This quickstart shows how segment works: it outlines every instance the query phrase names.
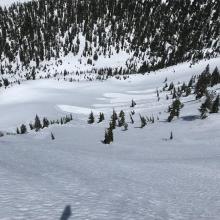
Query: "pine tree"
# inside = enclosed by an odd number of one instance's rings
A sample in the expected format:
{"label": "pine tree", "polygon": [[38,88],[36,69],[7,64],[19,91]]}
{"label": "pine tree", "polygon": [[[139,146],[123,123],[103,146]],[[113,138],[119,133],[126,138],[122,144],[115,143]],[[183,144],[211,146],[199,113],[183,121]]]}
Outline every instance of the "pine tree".
{"label": "pine tree", "polygon": [[29,124],[30,130],[33,130],[34,128],[33,124],[31,123]]}
{"label": "pine tree", "polygon": [[43,128],[49,127],[49,122],[47,118],[43,118]]}
{"label": "pine tree", "polygon": [[178,117],[179,117],[181,107],[182,109],[184,105],[181,103],[179,99],[177,99],[174,101],[173,102],[171,106],[169,106],[169,110],[168,111],[170,114],[168,118],[168,122],[171,122],[175,116]]}
{"label": "pine tree", "polygon": [[18,127],[16,130],[17,135],[18,134],[20,134],[20,131]]}
{"label": "pine tree", "polygon": [[131,125],[132,124],[134,124],[134,121],[132,115],[130,114]]}
{"label": "pine tree", "polygon": [[42,127],[41,122],[38,116],[39,115],[36,115],[35,120],[34,127],[36,131],[39,131]]}
{"label": "pine tree", "polygon": [[170,140],[174,139],[173,138],[173,133],[171,132],[170,136]]}
{"label": "pine tree", "polygon": [[209,93],[206,93],[206,99],[204,103],[203,102],[199,110],[201,114],[201,116],[200,114],[201,119],[205,119],[207,116],[208,111],[211,110],[212,106],[213,106],[211,98]]}
{"label": "pine tree", "polygon": [[211,113],[218,113],[219,111],[219,94],[214,101],[212,106]]}
{"label": "pine tree", "polygon": [[147,122],[146,118],[140,115],[141,125],[140,127],[142,128],[146,126]]}
{"label": "pine tree", "polygon": [[98,123],[100,123],[105,120],[104,113],[100,112],[99,116]]}
{"label": "pine tree", "polygon": [[93,124],[95,122],[95,118],[93,113],[92,110],[89,116],[88,123],[89,124]]}
{"label": "pine tree", "polygon": [[136,106],[136,102],[132,99],[131,106],[130,107],[132,108]]}
{"label": "pine tree", "polygon": [[109,143],[113,142],[113,131],[111,127],[105,130],[105,137],[103,143],[106,144],[111,144]]}
{"label": "pine tree", "polygon": [[206,94],[207,90],[207,88],[209,85],[211,81],[211,75],[209,71],[209,66],[208,64],[206,68],[199,77],[197,82],[195,86],[195,89],[196,99],[199,99]]}
{"label": "pine tree", "polygon": [[118,119],[118,118],[117,114],[115,110],[113,110],[113,113],[111,117],[111,122],[110,122],[112,129],[115,129],[116,127],[116,123]]}
{"label": "pine tree", "polygon": [[216,67],[213,72],[211,78],[211,84],[212,88],[213,86],[218,84],[219,82],[220,84],[220,74],[218,68]]}
{"label": "pine tree", "polygon": [[121,127],[125,124],[125,114],[123,110],[121,110],[120,114],[119,112],[119,117],[118,126]]}
{"label": "pine tree", "polygon": [[201,114],[201,116],[200,114],[201,119],[205,119],[207,116],[207,112],[208,112],[207,108],[204,103],[203,103],[200,108],[199,110]]}
{"label": "pine tree", "polygon": [[20,128],[20,134],[24,134],[27,133],[27,129],[25,125],[23,123]]}
{"label": "pine tree", "polygon": [[128,124],[126,123],[124,123],[124,131],[127,131],[128,129]]}
{"label": "pine tree", "polygon": [[51,132],[51,139],[54,140],[55,140],[54,134]]}

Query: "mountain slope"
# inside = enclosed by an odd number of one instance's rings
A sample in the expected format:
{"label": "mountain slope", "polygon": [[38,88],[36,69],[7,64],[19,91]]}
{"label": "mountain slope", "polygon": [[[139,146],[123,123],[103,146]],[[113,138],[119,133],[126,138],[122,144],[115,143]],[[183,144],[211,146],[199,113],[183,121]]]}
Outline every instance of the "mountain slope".
{"label": "mountain slope", "polygon": [[[56,1],[50,0],[40,1],[17,4],[5,9],[0,8],[0,34],[1,42],[0,47],[1,73],[21,79],[31,79],[43,71],[48,76],[51,71],[61,74],[66,67],[68,72],[75,73],[79,71],[99,72],[99,75],[107,74],[111,75],[132,73],[137,71],[146,72],[172,65],[185,61],[195,62],[200,59],[219,56],[219,12],[220,5],[219,1],[200,0],[168,1],[158,1],[123,0],[119,1],[105,0],[94,1],[88,0],[81,1],[77,0],[72,1],[68,0]],[[72,65],[68,66],[66,60]]]}
{"label": "mountain slope", "polygon": [[[38,114],[41,119],[45,116],[50,119],[55,119],[68,113],[73,113],[73,121],[66,125],[54,125],[36,132],[32,131],[25,135],[8,135],[0,139],[0,204],[1,208],[0,213],[2,219],[58,219],[65,205],[71,205],[73,214],[72,219],[176,219],[204,220],[211,219],[217,220],[219,216],[219,168],[220,164],[219,159],[220,152],[219,143],[219,114],[210,114],[206,120],[200,119],[198,109],[204,100],[196,100],[193,94],[187,97],[180,97],[185,107],[181,110],[180,117],[169,124],[166,120],[168,116],[167,109],[172,99],[166,100],[166,94],[171,95],[166,91],[160,92],[160,100],[158,101],[156,90],[162,90],[165,77],[168,83],[174,82],[175,85],[180,85],[184,82],[188,82],[192,76],[200,74],[209,63],[211,73],[217,65],[219,69],[219,58],[203,61],[191,67],[185,63],[146,75],[134,75],[126,80],[120,80],[112,79],[105,81],[70,83],[47,79],[26,82],[1,92],[0,112],[2,116],[0,120],[1,130],[10,131],[15,131],[16,126],[22,123],[28,124]],[[129,122],[129,113],[135,109],[134,124],[128,124],[128,132],[118,127],[114,132],[114,142],[110,145],[104,145],[101,141],[104,137],[104,131],[109,122],[113,108],[118,112],[123,109],[126,114],[126,121]],[[87,120],[92,108],[97,122],[97,114],[102,110],[105,114],[105,122],[88,125]],[[159,120],[140,129],[139,113],[145,116],[159,116]],[[133,98],[137,104],[134,108],[129,107]],[[212,88],[218,92],[220,87],[218,85]],[[55,140],[51,140],[51,131],[55,135]],[[173,130],[173,140],[168,139]]]}

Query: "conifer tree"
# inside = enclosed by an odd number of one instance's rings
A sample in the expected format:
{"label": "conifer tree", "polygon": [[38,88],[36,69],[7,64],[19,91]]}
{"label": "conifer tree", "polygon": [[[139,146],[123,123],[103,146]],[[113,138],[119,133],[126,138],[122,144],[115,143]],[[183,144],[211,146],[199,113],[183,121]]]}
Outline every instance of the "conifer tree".
{"label": "conifer tree", "polygon": [[136,102],[132,99],[131,106],[130,107],[132,108],[136,106]]}
{"label": "conifer tree", "polygon": [[23,123],[20,128],[20,134],[24,134],[27,133],[27,129],[25,125]]}
{"label": "conifer tree", "polygon": [[98,123],[100,123],[105,120],[104,113],[100,112],[99,116]]}
{"label": "conifer tree", "polygon": [[170,136],[170,140],[174,139],[173,138],[173,133],[171,132]]}
{"label": "conifer tree", "polygon": [[51,139],[54,140],[55,140],[55,137],[53,133],[51,131]]}
{"label": "conifer tree", "polygon": [[95,118],[93,113],[92,110],[89,116],[88,123],[89,124],[93,124],[95,122]]}
{"label": "conifer tree", "polygon": [[36,131],[39,131],[42,127],[41,122],[38,116],[39,115],[36,115],[35,120],[34,127]]}
{"label": "conifer tree", "polygon": [[134,121],[132,115],[130,114],[131,125],[132,124],[134,124]]}
{"label": "conifer tree", "polygon": [[119,114],[119,117],[118,126],[121,127],[125,124],[125,114],[123,110],[121,110]]}
{"label": "conifer tree", "polygon": [[112,129],[115,129],[116,127],[116,123],[118,118],[117,114],[115,110],[113,110],[113,113],[111,117],[111,125]]}
{"label": "conifer tree", "polygon": [[213,103],[212,105],[212,100],[209,93],[206,93],[206,98],[204,104],[203,102],[199,110],[201,114],[201,116],[200,114],[201,119],[205,119],[207,116],[208,111],[211,110]]}
{"label": "conifer tree", "polygon": [[199,77],[197,82],[195,86],[195,89],[196,99],[199,99],[207,93],[207,88],[211,81],[211,75],[209,71],[209,66],[208,64],[206,68]]}
{"label": "conifer tree", "polygon": [[174,101],[173,102],[171,106],[169,106],[169,110],[168,111],[170,114],[168,118],[168,122],[171,122],[175,116],[178,117],[179,117],[181,107],[182,108],[183,108],[183,104],[181,103],[179,99],[177,99]]}
{"label": "conifer tree", "polygon": [[18,127],[16,130],[17,135],[18,134],[20,134],[20,131]]}
{"label": "conifer tree", "polygon": [[43,118],[43,128],[49,127],[49,122],[47,118]]}
{"label": "conifer tree", "polygon": [[140,127],[142,128],[146,126],[147,122],[146,118],[140,115],[141,125]]}
{"label": "conifer tree", "polygon": [[213,72],[212,75],[211,80],[211,84],[212,88],[213,86],[218,84],[219,82],[220,84],[220,74],[218,68],[216,67]]}
{"label": "conifer tree", "polygon": [[212,106],[211,113],[218,113],[219,111],[219,103],[220,105],[219,100],[219,94],[214,101]]}
{"label": "conifer tree", "polygon": [[105,137],[103,143],[106,144],[111,144],[109,143],[113,142],[113,131],[111,127],[105,130]]}

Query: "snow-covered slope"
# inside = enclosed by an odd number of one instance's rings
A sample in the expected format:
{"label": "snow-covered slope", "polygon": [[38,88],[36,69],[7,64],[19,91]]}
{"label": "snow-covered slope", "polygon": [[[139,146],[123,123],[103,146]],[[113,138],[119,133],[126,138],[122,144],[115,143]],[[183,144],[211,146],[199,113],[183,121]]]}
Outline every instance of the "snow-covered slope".
{"label": "snow-covered slope", "polygon": [[[156,95],[156,90],[162,88],[165,77],[168,83],[172,82],[176,83],[188,82],[192,75],[200,74],[209,63],[211,72],[217,65],[220,69],[220,58],[204,61],[189,68],[189,63],[185,63],[152,73],[144,75],[132,75],[126,80],[117,80],[113,78],[107,81],[79,82],[66,82],[54,80],[46,80],[28,81],[5,90],[1,89],[0,98],[0,130],[5,131],[15,131],[16,127],[22,123],[28,124],[38,114],[41,118],[45,116],[52,120],[72,112],[74,121],[64,126],[55,126],[36,132],[32,131],[25,135],[4,136],[0,140],[0,213],[1,219],[58,219],[66,205],[71,205],[73,215],[71,219],[85,219],[152,220],[188,219],[193,220],[219,220],[220,206],[219,172],[220,164],[220,139],[219,124],[220,114],[213,114],[204,120],[199,119],[198,107],[202,104],[192,96],[181,99],[185,106],[181,112],[180,118],[175,120],[171,123],[166,122],[168,114],[166,112],[171,100],[166,100],[166,92],[161,92],[159,102]],[[100,142],[104,137],[104,131],[108,124],[113,107],[117,112],[123,109],[129,122],[130,105],[133,98],[138,105],[134,108],[136,113],[134,117],[135,125],[129,124],[128,132],[118,128],[114,132],[114,142],[110,145],[105,145]],[[91,109],[96,115],[101,111],[105,113],[106,119],[104,123],[88,125],[87,120]],[[140,121],[138,113],[149,116],[159,116],[159,120],[140,129]],[[50,136],[51,130],[56,138],[53,142]],[[172,130],[174,139],[168,140]]]}
{"label": "snow-covered slope", "polygon": [[0,0],[0,6],[5,7],[6,6],[7,7],[14,3],[21,3],[31,1],[29,0]]}

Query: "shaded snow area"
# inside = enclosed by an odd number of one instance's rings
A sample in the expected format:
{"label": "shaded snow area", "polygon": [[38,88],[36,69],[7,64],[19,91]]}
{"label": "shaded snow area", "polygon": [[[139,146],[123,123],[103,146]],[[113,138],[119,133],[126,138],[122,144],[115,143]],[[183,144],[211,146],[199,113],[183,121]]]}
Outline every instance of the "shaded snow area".
{"label": "shaded snow area", "polygon": [[[106,81],[80,82],[63,82],[51,79],[47,80],[27,81],[0,92],[0,130],[6,132],[15,132],[17,126],[32,121],[37,113],[42,118],[57,119],[69,113],[73,113],[73,121],[65,125],[55,125],[37,132],[28,130],[28,134],[7,136],[0,138],[0,219],[6,220],[19,219],[51,220],[59,219],[65,206],[70,204],[72,212],[71,219],[86,220],[219,220],[220,209],[220,114],[211,114],[204,120],[200,120],[198,108],[202,105],[200,100],[195,101],[195,95],[180,99],[184,104],[179,117],[170,123],[166,122],[168,116],[167,109],[173,100],[166,100],[166,92],[160,92],[160,101],[157,100],[156,90],[162,90],[166,77],[168,84],[172,81],[176,84],[189,81],[192,75],[200,74],[209,63],[211,73],[216,66],[220,67],[220,58],[210,60],[202,61],[190,68],[189,63],[185,63],[152,73],[144,75],[132,75],[126,80],[117,80],[113,78]],[[119,127],[114,132],[114,142],[109,145],[103,145],[104,132],[108,125],[113,108],[118,112],[124,109],[126,116],[126,122],[130,121],[129,116],[130,110],[135,110],[134,124],[128,123],[128,132]],[[101,123],[87,124],[88,115],[92,109],[97,119],[98,112],[104,112],[106,120]],[[159,117],[154,123],[140,129],[140,122],[139,113],[143,115]],[[130,107],[132,98],[137,104],[134,109]],[[55,135],[55,141],[51,140],[51,131]],[[169,140],[171,130],[173,134],[173,140]]]}

